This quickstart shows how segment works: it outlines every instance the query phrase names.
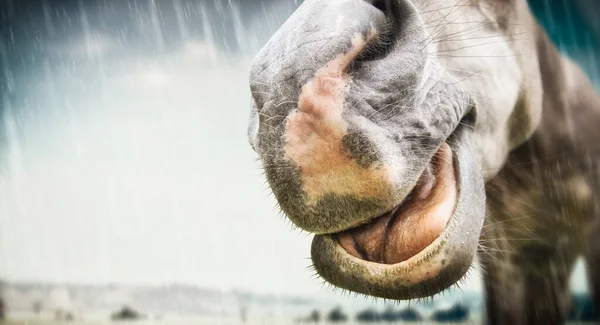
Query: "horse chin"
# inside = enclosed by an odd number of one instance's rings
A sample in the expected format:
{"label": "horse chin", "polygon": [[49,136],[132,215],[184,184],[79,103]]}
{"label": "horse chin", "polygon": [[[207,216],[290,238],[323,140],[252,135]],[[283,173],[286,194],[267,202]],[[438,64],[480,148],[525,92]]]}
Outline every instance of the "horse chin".
{"label": "horse chin", "polygon": [[[350,245],[342,233],[317,235],[313,239],[311,253],[314,266],[319,275],[328,282],[338,287],[363,294],[389,299],[404,300],[425,297],[439,293],[459,281],[470,268],[476,251],[485,213],[485,194],[483,180],[470,146],[470,131],[464,128],[452,135],[452,141],[446,141],[450,144],[452,160],[451,164],[454,168],[456,179],[456,192],[454,208],[438,235],[432,241],[428,241],[412,254],[397,259],[383,258],[372,258],[373,254],[366,253],[364,247],[356,249],[356,245]],[[411,245],[395,245],[395,250],[404,250]],[[403,256],[393,251],[386,256]],[[389,230],[384,232],[389,237]],[[368,241],[365,246],[372,245]]]}

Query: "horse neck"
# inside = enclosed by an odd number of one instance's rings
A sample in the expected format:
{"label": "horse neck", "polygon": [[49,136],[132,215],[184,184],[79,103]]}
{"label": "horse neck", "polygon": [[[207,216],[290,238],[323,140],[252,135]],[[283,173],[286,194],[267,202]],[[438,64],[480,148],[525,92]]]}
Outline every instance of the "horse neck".
{"label": "horse neck", "polygon": [[600,156],[600,97],[594,88],[589,79],[571,60],[561,55],[557,49],[545,33],[539,29],[537,45],[539,66],[543,91],[542,106],[542,115],[540,123],[533,135],[524,145],[528,151],[539,159],[552,159],[562,156],[569,156],[573,159],[586,158],[591,155]]}

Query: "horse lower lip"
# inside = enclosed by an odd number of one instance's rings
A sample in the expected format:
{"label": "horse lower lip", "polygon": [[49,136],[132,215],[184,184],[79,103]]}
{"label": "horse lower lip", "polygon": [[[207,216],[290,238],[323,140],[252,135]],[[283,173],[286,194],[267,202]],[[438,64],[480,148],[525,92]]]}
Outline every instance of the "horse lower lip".
{"label": "horse lower lip", "polygon": [[447,222],[452,217],[458,194],[452,152],[448,145],[444,143],[429,163],[411,194],[404,202],[393,210],[373,220],[368,224],[336,234],[337,239],[341,246],[350,254],[361,259],[384,264],[394,264],[404,261],[417,254],[434,241],[443,231]]}

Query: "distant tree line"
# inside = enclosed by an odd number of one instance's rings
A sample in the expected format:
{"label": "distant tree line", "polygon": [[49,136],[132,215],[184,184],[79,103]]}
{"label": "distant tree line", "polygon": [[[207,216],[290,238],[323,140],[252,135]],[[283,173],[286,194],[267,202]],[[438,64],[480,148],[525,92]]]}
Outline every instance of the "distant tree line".
{"label": "distant tree line", "polygon": [[[373,309],[368,309],[358,312],[355,317],[357,322],[365,323],[386,322],[392,323],[403,322],[422,322],[424,319],[416,309],[410,307],[400,310],[395,310],[389,306],[384,312],[380,313]],[[445,310],[441,310],[435,311],[430,320],[437,322],[463,322],[469,319],[470,312],[468,308],[461,304],[455,304],[452,308]],[[350,317],[338,306],[328,312],[324,319],[329,323],[344,323],[348,321]],[[303,323],[319,323],[321,320],[321,315],[318,310],[314,310],[307,318],[298,320]]]}
{"label": "distant tree line", "polygon": [[[362,323],[376,323],[380,322],[399,323],[409,323],[414,322],[419,323],[425,320],[417,309],[409,307],[401,310],[395,310],[389,306],[385,311],[379,312],[370,308],[358,312],[355,317],[356,321]],[[567,322],[582,322],[600,324],[600,316],[594,307],[594,302],[591,296],[586,294],[574,294],[572,297],[572,303],[570,311],[566,316]],[[470,314],[469,308],[465,305],[458,303],[447,309],[443,309],[435,310],[427,320],[439,323],[461,323],[469,320]],[[322,319],[329,323],[344,323],[348,321],[350,317],[338,306],[329,311]],[[321,313],[317,310],[315,310],[306,318],[298,320],[303,323],[320,323],[322,320]]]}

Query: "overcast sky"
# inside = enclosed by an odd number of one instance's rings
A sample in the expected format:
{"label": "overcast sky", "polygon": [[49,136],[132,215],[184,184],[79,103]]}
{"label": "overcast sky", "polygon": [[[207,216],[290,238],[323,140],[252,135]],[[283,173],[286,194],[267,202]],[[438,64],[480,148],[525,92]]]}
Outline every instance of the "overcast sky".
{"label": "overcast sky", "polygon": [[[230,8],[223,11],[232,18],[230,28],[238,31],[227,35],[217,33],[218,7],[189,8],[184,4],[187,19],[169,21],[164,14],[153,16],[151,6],[125,17],[126,25],[107,24],[102,15],[110,16],[111,9],[73,10],[70,15],[82,28],[64,27],[58,11],[49,10],[52,19],[41,20],[45,33],[38,50],[20,48],[38,60],[27,61],[27,56],[17,55],[19,44],[5,40],[4,46],[15,54],[9,59],[22,64],[13,70],[11,87],[4,88],[5,170],[0,179],[0,276],[12,281],[41,281],[91,283],[158,283],[183,282],[224,289],[238,288],[258,292],[328,295],[329,291],[307,271],[311,236],[292,230],[290,225],[274,208],[275,202],[264,183],[259,166],[246,138],[246,124],[250,106],[248,71],[253,54],[291,11],[293,6],[278,4],[254,7],[262,13],[253,16],[244,11],[237,22]],[[474,273],[464,290],[481,290],[478,275]],[[188,22],[203,15],[211,17],[211,28]],[[584,288],[581,270],[576,276],[575,288]],[[150,38],[146,44],[142,35],[149,30]]]}

